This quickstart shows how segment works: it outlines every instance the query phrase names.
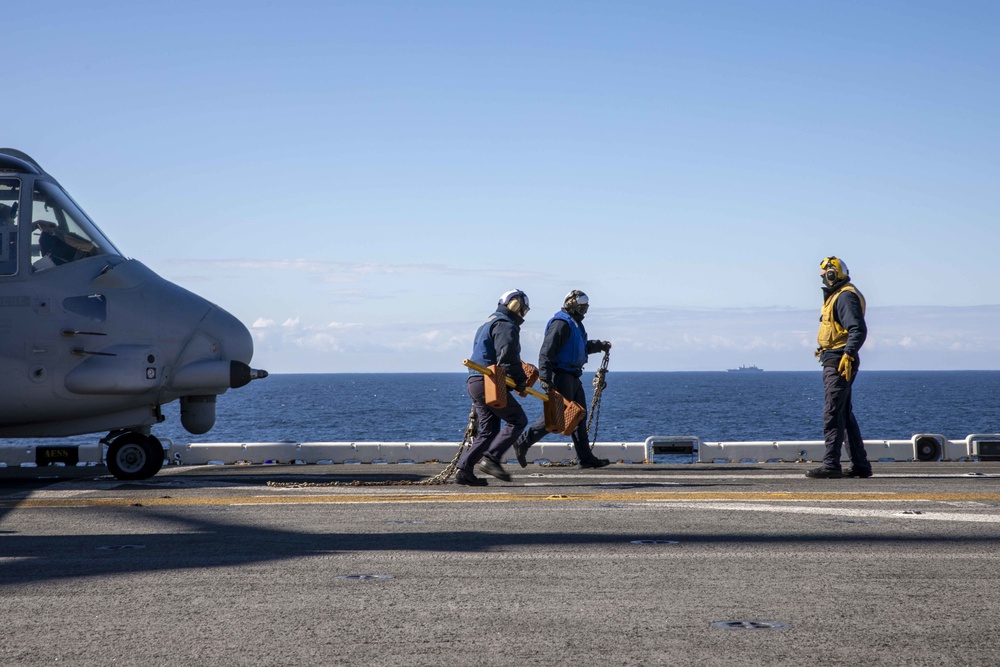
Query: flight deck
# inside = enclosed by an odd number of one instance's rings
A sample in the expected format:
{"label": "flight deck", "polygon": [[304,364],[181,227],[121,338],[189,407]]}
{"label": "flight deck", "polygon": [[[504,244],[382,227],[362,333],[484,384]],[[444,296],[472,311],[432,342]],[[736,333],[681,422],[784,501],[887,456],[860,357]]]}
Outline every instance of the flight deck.
{"label": "flight deck", "polygon": [[871,479],[812,480],[803,476],[811,463],[617,464],[596,471],[561,465],[508,466],[514,481],[481,488],[417,484],[444,471],[444,463],[401,465],[171,465],[149,480],[122,481],[98,467],[0,469],[0,601],[6,624],[0,640],[0,663],[49,666],[56,659],[76,665],[139,664],[608,665],[995,664],[1000,582],[1000,463],[991,461],[875,463]]}

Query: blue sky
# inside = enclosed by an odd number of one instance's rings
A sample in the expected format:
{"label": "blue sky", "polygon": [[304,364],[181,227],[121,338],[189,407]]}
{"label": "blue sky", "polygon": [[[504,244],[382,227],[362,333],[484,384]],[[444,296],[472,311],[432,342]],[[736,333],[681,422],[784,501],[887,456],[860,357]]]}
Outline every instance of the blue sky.
{"label": "blue sky", "polygon": [[744,363],[775,370],[812,369],[819,304],[818,262],[826,255],[842,256],[868,299],[871,337],[862,354],[864,367],[891,369],[1000,369],[1000,300],[994,275],[1000,238],[1000,4],[983,2],[208,2],[136,3],[99,1],[4,8],[6,72],[0,143],[30,153],[67,188],[123,252],[232,312],[253,329],[257,364],[274,372],[456,371],[499,294],[515,286],[527,291],[534,307],[523,329],[524,358],[534,358],[547,320],[570,289],[583,288],[593,299],[587,325],[593,337],[613,340],[611,370],[716,370]]}

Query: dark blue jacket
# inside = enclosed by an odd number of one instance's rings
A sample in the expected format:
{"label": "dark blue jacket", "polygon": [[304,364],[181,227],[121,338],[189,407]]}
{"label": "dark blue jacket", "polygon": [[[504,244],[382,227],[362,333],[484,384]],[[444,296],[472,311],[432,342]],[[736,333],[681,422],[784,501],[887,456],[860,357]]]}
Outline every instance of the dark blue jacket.
{"label": "dark blue jacket", "polygon": [[[473,350],[470,360],[485,367],[496,364],[504,368],[508,377],[518,385],[524,385],[527,380],[520,358],[519,328],[524,319],[502,306],[497,309],[477,331],[473,345]],[[481,374],[477,371],[470,369],[469,374]]]}
{"label": "dark blue jacket", "polygon": [[570,313],[564,309],[555,314],[548,323],[539,355],[539,378],[550,385],[555,372],[569,373],[580,378],[588,355],[601,351],[601,341],[589,341],[580,316]]}

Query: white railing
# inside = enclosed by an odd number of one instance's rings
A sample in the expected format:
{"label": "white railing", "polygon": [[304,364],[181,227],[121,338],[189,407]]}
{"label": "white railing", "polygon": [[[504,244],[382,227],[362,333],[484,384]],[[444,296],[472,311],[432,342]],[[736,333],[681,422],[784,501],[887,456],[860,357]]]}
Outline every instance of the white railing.
{"label": "white railing", "polygon": [[[164,439],[165,458],[169,463],[181,465],[230,464],[241,463],[368,464],[448,463],[454,456],[459,444],[452,442],[328,442],[196,443],[178,445]],[[821,461],[826,447],[822,441],[790,441],[706,442],[695,436],[651,436],[643,442],[598,443],[593,450],[597,457],[621,463],[654,463],[667,458],[669,462],[712,463]],[[865,445],[870,461],[933,461],[1000,460],[1000,434],[972,434],[961,440],[950,440],[939,434],[916,434],[908,440],[865,439]],[[0,446],[0,467],[33,467],[37,465],[36,447],[54,447],[52,440],[43,445],[27,440],[22,444]],[[576,458],[572,442],[541,442],[529,449],[528,462],[568,462]],[[79,465],[94,465],[103,461],[104,448],[96,442],[92,445],[77,445]],[[507,458],[513,463],[512,449]]]}

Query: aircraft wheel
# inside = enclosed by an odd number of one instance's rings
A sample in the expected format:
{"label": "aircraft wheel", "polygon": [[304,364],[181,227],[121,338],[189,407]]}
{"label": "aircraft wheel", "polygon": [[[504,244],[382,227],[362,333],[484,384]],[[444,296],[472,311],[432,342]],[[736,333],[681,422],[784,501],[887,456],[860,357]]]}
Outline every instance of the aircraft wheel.
{"label": "aircraft wheel", "polygon": [[106,459],[106,464],[109,470],[116,478],[124,480],[137,480],[146,479],[156,474],[162,466],[164,457],[162,445],[158,439],[153,436],[144,436],[139,433],[132,432],[121,435],[110,444]]}

